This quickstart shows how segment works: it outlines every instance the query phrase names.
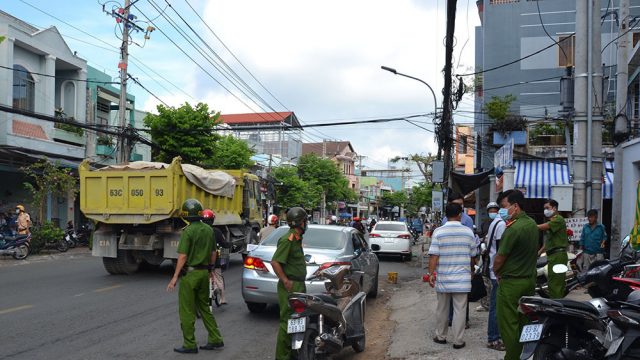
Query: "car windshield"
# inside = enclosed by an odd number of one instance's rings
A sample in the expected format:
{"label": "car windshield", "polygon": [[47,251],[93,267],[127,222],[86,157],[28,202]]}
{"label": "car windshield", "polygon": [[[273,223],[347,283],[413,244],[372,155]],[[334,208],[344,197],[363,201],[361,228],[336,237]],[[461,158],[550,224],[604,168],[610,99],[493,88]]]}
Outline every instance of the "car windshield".
{"label": "car windshield", "polygon": [[375,230],[384,231],[406,231],[406,228],[404,224],[378,224],[375,226]]}
{"label": "car windshield", "polygon": [[[336,250],[344,248],[346,239],[342,231],[332,230],[334,229],[315,228],[309,227],[304,235],[303,243],[305,248],[325,249],[330,250]],[[288,227],[284,226],[277,229],[261,242],[261,245],[266,246],[276,246],[279,239],[289,231]]]}

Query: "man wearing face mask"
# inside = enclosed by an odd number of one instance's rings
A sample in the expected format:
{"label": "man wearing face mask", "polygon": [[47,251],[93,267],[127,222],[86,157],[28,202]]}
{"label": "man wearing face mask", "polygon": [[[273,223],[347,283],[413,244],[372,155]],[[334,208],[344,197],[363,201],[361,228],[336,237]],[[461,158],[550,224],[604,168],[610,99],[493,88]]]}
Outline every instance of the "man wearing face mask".
{"label": "man wearing face mask", "polygon": [[494,260],[493,269],[498,281],[498,286],[496,304],[497,316],[499,331],[505,346],[505,360],[518,360],[522,351],[522,345],[519,341],[519,336],[523,326],[527,323],[527,318],[522,314],[518,312],[519,299],[523,296],[533,296],[535,288],[537,251],[538,247],[538,229],[535,221],[526,214],[523,209],[525,200],[523,194],[516,190],[509,190],[502,195],[501,208],[498,215],[506,222],[506,228],[502,236],[496,256]]}
{"label": "man wearing face mask", "polygon": [[496,296],[498,288],[498,283],[493,268],[494,260],[499,248],[499,244],[506,227],[505,221],[497,215],[500,207],[496,202],[492,202],[487,205],[488,216],[491,220],[484,243],[486,244],[486,255],[483,256],[483,263],[482,272],[487,292],[487,298],[489,313],[487,335],[487,347],[499,351],[504,351],[504,345],[501,339],[497,323],[496,306]]}
{"label": "man wearing face mask", "polygon": [[[568,243],[567,230],[565,220],[562,216],[558,214],[558,202],[552,199],[548,199],[544,205],[544,216],[550,220],[543,224],[538,225],[538,229],[545,232],[544,237],[545,241],[543,246],[538,253],[539,257],[545,251],[548,262],[548,269],[552,269],[555,264],[567,264],[568,258],[567,251]],[[552,271],[548,271],[548,280],[549,294],[550,298],[563,298],[565,295],[565,273],[557,274]]]}
{"label": "man wearing face mask", "polygon": [[293,311],[289,305],[288,296],[291,292],[298,292],[302,293],[306,292],[306,287],[305,283],[306,275],[306,263],[302,245],[303,235],[307,229],[307,213],[303,208],[297,207],[293,207],[287,211],[286,216],[287,222],[290,227],[290,231],[280,238],[277,244],[277,248],[272,258],[271,264],[279,280],[277,287],[278,300],[280,311],[280,323],[277,337],[276,352],[275,360],[289,360],[291,356],[291,337],[287,332],[287,323]]}

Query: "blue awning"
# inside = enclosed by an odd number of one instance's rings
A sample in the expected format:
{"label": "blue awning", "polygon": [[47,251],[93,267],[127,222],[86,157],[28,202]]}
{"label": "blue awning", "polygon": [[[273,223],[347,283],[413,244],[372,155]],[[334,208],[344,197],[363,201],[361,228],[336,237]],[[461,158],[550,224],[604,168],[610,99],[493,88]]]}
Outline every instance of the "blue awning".
{"label": "blue awning", "polygon": [[526,189],[525,198],[540,198],[542,199],[551,197],[551,185],[564,185],[570,183],[568,165],[564,162],[553,162],[542,160],[514,160],[515,172],[515,177],[514,181],[515,188],[522,188]]}
{"label": "blue awning", "polygon": [[613,191],[614,169],[614,161],[610,160],[604,160],[604,181],[603,185],[602,192],[603,199],[612,199]]}

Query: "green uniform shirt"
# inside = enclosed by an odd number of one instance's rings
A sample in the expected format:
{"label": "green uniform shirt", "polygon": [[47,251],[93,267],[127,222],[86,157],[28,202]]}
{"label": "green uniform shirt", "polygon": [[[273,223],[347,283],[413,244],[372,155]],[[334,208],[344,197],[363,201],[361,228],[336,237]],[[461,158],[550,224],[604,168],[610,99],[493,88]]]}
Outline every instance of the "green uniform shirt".
{"label": "green uniform shirt", "polygon": [[568,248],[568,240],[566,224],[565,219],[559,215],[554,215],[548,223],[550,229],[545,232],[545,250],[548,251],[552,249],[559,248]]}
{"label": "green uniform shirt", "polygon": [[538,237],[539,231],[534,220],[522,212],[508,224],[500,241],[498,254],[507,257],[503,266],[498,275],[505,278],[511,277],[520,278],[530,277],[534,278],[536,275],[536,267],[538,244]]}
{"label": "green uniform shirt", "polygon": [[215,240],[212,228],[208,225],[200,221],[195,221],[186,227],[182,232],[177,251],[180,254],[188,255],[187,256],[186,266],[210,265],[212,252],[215,247]]}
{"label": "green uniform shirt", "polygon": [[306,263],[302,246],[302,236],[300,236],[300,240],[297,239],[295,230],[291,230],[279,239],[276,250],[272,258],[272,261],[276,261],[282,265],[284,272],[290,280],[299,281],[304,281],[306,278]]}

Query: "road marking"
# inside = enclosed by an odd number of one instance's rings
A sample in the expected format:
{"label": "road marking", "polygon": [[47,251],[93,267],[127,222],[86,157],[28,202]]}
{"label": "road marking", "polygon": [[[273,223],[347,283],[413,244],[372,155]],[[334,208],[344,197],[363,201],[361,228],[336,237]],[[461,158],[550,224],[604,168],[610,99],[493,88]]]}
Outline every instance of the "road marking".
{"label": "road marking", "polygon": [[0,310],[0,315],[1,315],[18,311],[23,310],[30,309],[28,308],[33,308],[33,305],[22,305],[24,306],[20,306],[3,310]]}
{"label": "road marking", "polygon": [[117,284],[119,285],[109,286],[111,287],[100,288],[93,291],[93,292],[97,293],[109,291],[114,289],[122,287],[124,285]]}
{"label": "road marking", "polygon": [[82,293],[74,295],[74,297],[78,297],[86,295],[84,294],[86,293]]}

